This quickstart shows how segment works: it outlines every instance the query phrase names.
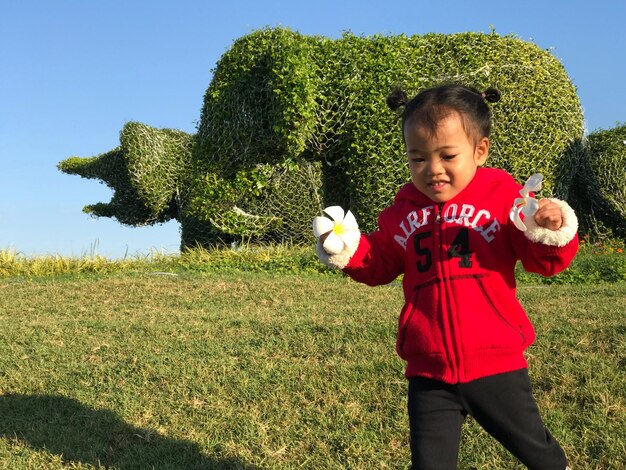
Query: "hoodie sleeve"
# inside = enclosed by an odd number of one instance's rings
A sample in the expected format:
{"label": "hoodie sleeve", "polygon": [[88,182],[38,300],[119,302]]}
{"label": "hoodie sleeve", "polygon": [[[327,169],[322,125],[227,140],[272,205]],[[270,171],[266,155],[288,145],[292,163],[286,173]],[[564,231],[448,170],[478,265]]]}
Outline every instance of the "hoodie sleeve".
{"label": "hoodie sleeve", "polygon": [[362,234],[357,249],[348,262],[341,270],[356,281],[372,286],[388,284],[398,277],[404,270],[404,253],[401,247],[395,242],[386,225],[386,213],[384,210],[380,215],[378,221],[378,229],[370,234]]}

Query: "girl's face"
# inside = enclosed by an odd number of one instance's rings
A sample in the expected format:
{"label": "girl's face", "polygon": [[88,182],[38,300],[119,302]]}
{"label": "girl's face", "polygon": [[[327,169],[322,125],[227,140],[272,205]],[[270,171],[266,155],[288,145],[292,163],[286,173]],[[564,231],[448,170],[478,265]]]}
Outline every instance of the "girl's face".
{"label": "girl's face", "polygon": [[484,164],[488,156],[489,140],[485,137],[476,143],[466,133],[459,113],[452,112],[439,121],[435,134],[409,119],[405,122],[404,135],[410,172],[412,181],[416,188],[435,202],[442,203],[451,199],[464,189],[472,180],[478,167]]}

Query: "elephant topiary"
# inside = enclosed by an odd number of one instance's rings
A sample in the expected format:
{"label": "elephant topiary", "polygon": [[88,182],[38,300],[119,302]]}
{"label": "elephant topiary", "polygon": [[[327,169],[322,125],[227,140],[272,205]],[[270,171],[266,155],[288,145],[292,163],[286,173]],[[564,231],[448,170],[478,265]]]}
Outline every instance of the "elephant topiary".
{"label": "elephant topiary", "polygon": [[476,33],[360,37],[348,33],[338,39],[302,35],[284,28],[259,30],[237,40],[219,61],[205,98],[196,135],[168,129],[156,129],[137,123],[127,123],[121,133],[121,147],[92,158],[71,158],[59,164],[60,171],[103,180],[116,191],[110,203],[87,206],[85,210],[96,216],[114,217],[122,223],[133,225],[158,223],[174,218],[181,223],[182,248],[236,239],[310,241],[310,221],[324,206],[337,204],[352,210],[364,230],[374,229],[378,212],[390,203],[399,186],[409,180],[398,115],[386,108],[385,97],[397,85],[412,93],[437,84],[452,81],[484,89],[490,86],[500,89],[502,100],[492,106],[494,117],[489,165],[504,168],[521,181],[537,171],[545,174],[543,197],[552,193],[567,200],[575,172],[581,163],[584,121],[577,93],[559,61],[548,51],[513,36]]}

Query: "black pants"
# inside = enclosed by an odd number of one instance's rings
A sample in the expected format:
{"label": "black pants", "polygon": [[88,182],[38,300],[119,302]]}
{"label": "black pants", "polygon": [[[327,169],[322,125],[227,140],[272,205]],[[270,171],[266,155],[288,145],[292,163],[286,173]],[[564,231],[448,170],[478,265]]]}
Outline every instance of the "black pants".
{"label": "black pants", "polygon": [[469,414],[491,435],[531,470],[565,470],[567,463],[563,450],[545,427],[533,396],[527,369],[482,378],[468,383],[452,385],[420,377],[409,378],[408,405],[413,470],[441,470],[456,469],[462,427],[465,417]]}

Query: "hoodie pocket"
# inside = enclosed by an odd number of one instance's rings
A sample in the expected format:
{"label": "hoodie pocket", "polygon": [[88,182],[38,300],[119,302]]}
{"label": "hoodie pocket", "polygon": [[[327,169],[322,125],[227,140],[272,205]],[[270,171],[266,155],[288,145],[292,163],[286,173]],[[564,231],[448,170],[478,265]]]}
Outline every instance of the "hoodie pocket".
{"label": "hoodie pocket", "polygon": [[435,279],[424,284],[417,286],[410,301],[406,303],[399,317],[396,350],[399,356],[406,360],[411,357],[426,354],[442,354],[443,350],[442,325],[438,305],[440,299],[438,289],[439,280]]}
{"label": "hoodie pocket", "polygon": [[511,289],[499,277],[475,275],[461,281],[466,286],[460,291],[465,293],[460,300],[457,296],[456,304],[463,345],[463,349],[467,351],[481,349],[516,348],[522,349],[529,345],[534,339],[534,332],[526,315]]}

